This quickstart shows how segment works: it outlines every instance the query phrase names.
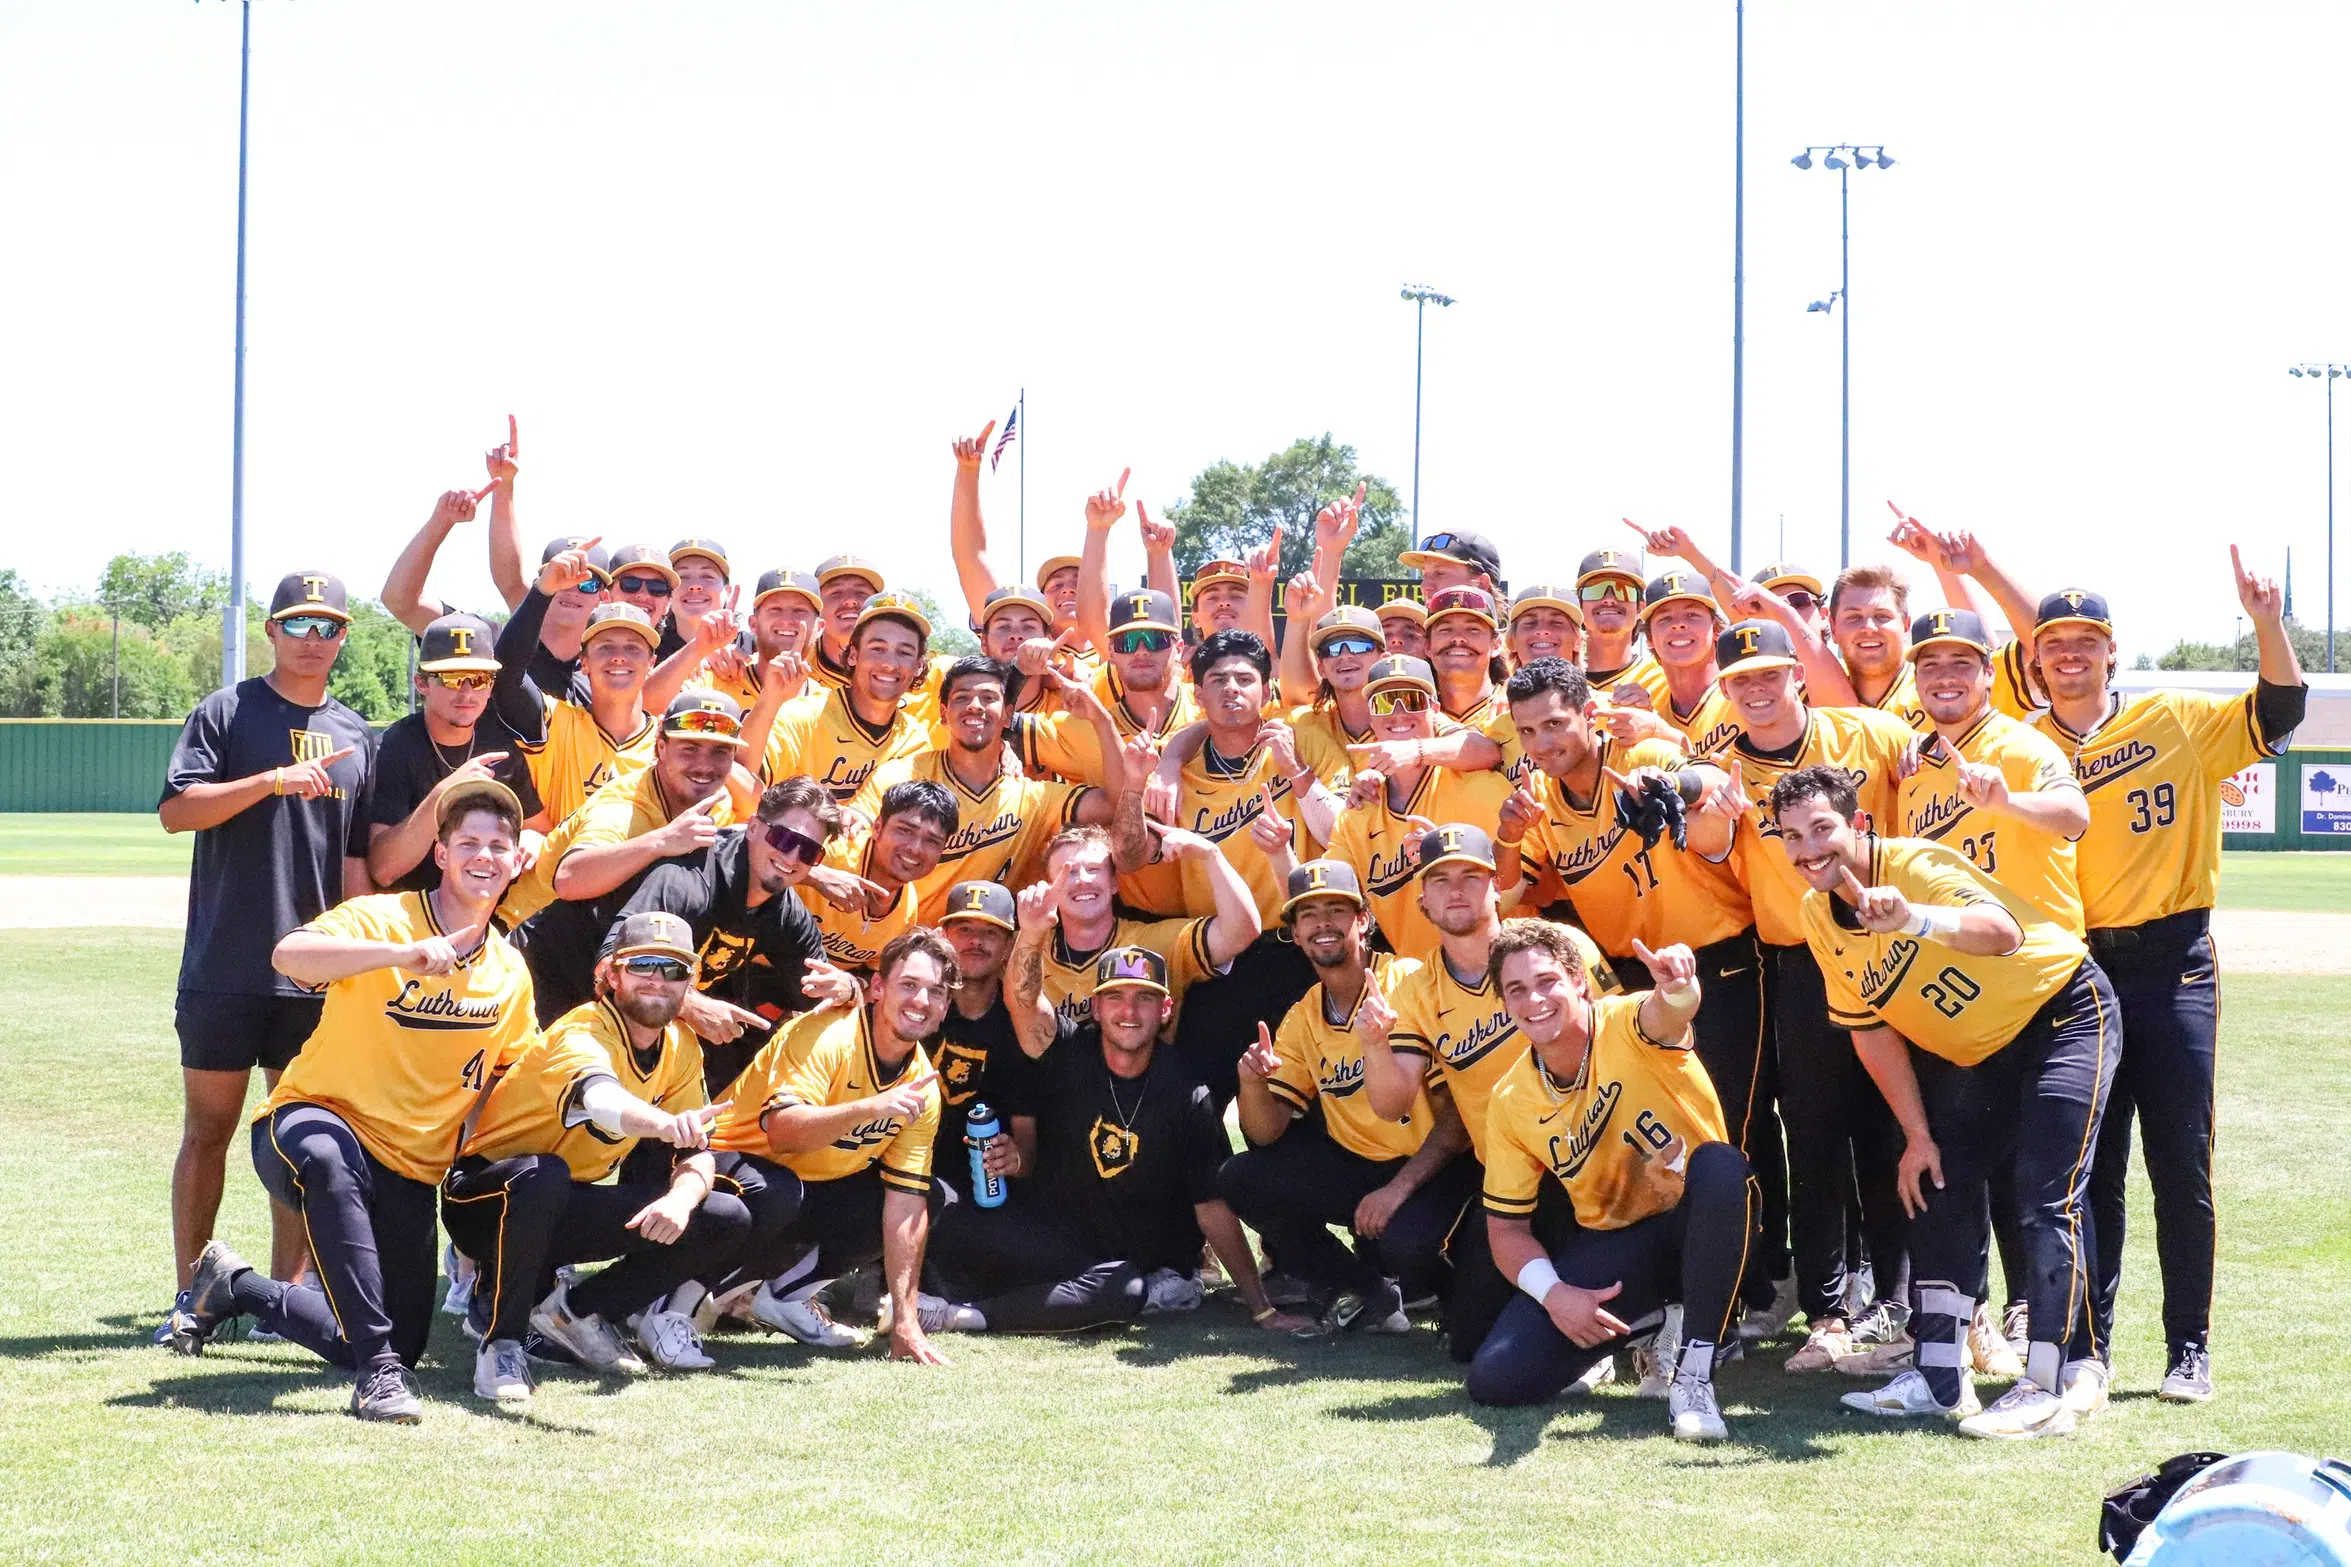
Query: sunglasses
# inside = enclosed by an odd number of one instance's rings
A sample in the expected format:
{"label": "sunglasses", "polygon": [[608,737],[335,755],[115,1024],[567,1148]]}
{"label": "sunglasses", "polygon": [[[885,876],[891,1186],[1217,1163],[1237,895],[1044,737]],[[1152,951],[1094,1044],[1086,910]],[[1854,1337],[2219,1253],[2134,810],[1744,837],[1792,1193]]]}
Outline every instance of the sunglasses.
{"label": "sunglasses", "polygon": [[295,615],[282,618],[277,623],[282,634],[297,639],[332,640],[344,634],[345,623],[332,617],[317,615]]}
{"label": "sunglasses", "polygon": [[1629,603],[1637,600],[1640,589],[1629,583],[1614,578],[1585,584],[1579,590],[1579,600],[1588,603],[1615,600]]}
{"label": "sunglasses", "polygon": [[432,680],[445,689],[464,691],[487,690],[493,683],[493,677],[486,673],[475,671],[449,673],[441,672],[430,675]]}
{"label": "sunglasses", "polygon": [[1318,648],[1318,653],[1323,657],[1372,655],[1383,651],[1384,644],[1359,634],[1345,634],[1328,637]]}
{"label": "sunglasses", "polygon": [[629,575],[612,578],[612,588],[623,595],[642,594],[657,597],[669,597],[673,590],[665,577]]}
{"label": "sunglasses", "polygon": [[733,738],[739,733],[740,725],[738,721],[724,712],[697,710],[672,716],[665,721],[665,731],[674,734],[706,734]]}
{"label": "sunglasses", "polygon": [[642,977],[649,977],[672,983],[683,983],[691,978],[691,970],[687,964],[674,958],[648,954],[633,956],[623,960],[620,966],[628,973]]}
{"label": "sunglasses", "polygon": [[1814,594],[1802,589],[1790,589],[1782,595],[1786,602],[1800,614],[1811,611],[1819,607],[1820,601]]}
{"label": "sunglasses", "polygon": [[1457,543],[1457,535],[1451,532],[1441,532],[1427,537],[1421,541],[1420,550],[1430,552],[1440,552],[1451,548]]}
{"label": "sunglasses", "polygon": [[781,823],[766,825],[763,839],[772,850],[785,857],[809,865],[817,864],[824,855],[824,844]]}
{"label": "sunglasses", "polygon": [[1398,713],[1416,713],[1428,710],[1429,697],[1418,689],[1404,688],[1400,689],[1386,689],[1372,693],[1369,698],[1370,711],[1376,716],[1386,716]]}
{"label": "sunglasses", "polygon": [[1164,651],[1173,645],[1173,634],[1165,631],[1148,629],[1121,632],[1112,635],[1113,652],[1123,654]]}

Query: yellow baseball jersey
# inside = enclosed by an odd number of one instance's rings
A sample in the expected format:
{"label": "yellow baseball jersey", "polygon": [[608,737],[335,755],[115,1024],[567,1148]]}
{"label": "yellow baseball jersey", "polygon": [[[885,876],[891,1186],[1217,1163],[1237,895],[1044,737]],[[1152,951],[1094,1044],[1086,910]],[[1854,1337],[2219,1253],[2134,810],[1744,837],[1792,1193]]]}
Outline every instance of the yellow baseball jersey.
{"label": "yellow baseball jersey", "polygon": [[2031,675],[2029,651],[2021,641],[2011,641],[1997,652],[1993,659],[1994,676],[1991,701],[1994,710],[2005,716],[2028,722],[2047,704],[2036,695]]}
{"label": "yellow baseball jersey", "polygon": [[[1007,739],[1031,775],[1049,774],[1069,782],[1100,786],[1104,780],[1100,741],[1091,721],[1070,712],[1020,714],[1007,733]],[[1121,740],[1146,732],[1159,739],[1197,720],[1200,715],[1190,684],[1179,681],[1164,724],[1148,727],[1131,707],[1113,669],[1105,664],[1095,677],[1095,690],[1102,695]]]}
{"label": "yellow baseball jersey", "polygon": [[1896,823],[1900,761],[1917,735],[1898,717],[1869,708],[1808,708],[1804,733],[1792,757],[1776,757],[1758,750],[1742,735],[1722,761],[1737,760],[1753,810],[1740,824],[1734,841],[1733,864],[1750,897],[1760,939],[1775,945],[1794,946],[1804,941],[1800,909],[1809,888],[1790,861],[1767,801],[1776,781],[1793,771],[1816,766],[1839,767],[1852,782],[1872,825]]}
{"label": "yellow baseball jersey", "polygon": [[1374,736],[1368,729],[1360,733],[1347,728],[1333,703],[1321,702],[1291,709],[1286,717],[1293,730],[1298,759],[1329,788],[1342,796],[1354,777],[1355,759],[1347,746],[1372,743]]}
{"label": "yellow baseball jersey", "polygon": [[1958,907],[1998,904],[2016,920],[2024,936],[2017,953],[1976,957],[1919,937],[1874,934],[1850,923],[1851,907],[1829,892],[1808,891],[1802,910],[1805,937],[1823,974],[1832,1026],[1857,1031],[1888,1027],[1919,1048],[1962,1066],[1974,1066],[2007,1046],[2051,997],[2068,982],[2088,954],[2084,942],[1949,848],[1920,840],[1880,838],[1873,834],[1863,839],[1868,855],[1867,885],[1894,887],[1915,905]]}
{"label": "yellow baseball jersey", "polygon": [[598,1128],[579,1106],[579,1095],[596,1077],[614,1078],[629,1094],[672,1115],[707,1105],[699,1040],[683,1023],[671,1022],[646,1052],[630,1045],[627,1025],[608,998],[572,1009],[527,1045],[491,1091],[463,1152],[493,1162],[522,1155],[551,1154],[563,1158],[575,1182],[595,1184],[610,1176],[639,1140]]}
{"label": "yellow baseball jersey", "polygon": [[[1737,935],[1753,922],[1747,894],[1730,865],[1711,861],[1694,851],[1678,850],[1663,836],[1652,849],[1618,821],[1614,788],[1602,777],[1588,806],[1571,801],[1560,781],[1538,771],[1529,782],[1544,816],[1529,829],[1519,848],[1530,878],[1546,869],[1557,877],[1585,930],[1611,955],[1630,957],[1636,937],[1655,949],[1676,941],[1699,947]],[[1674,769],[1685,759],[1662,741],[1643,741],[1627,748],[1604,736],[1597,741],[1601,765],[1623,774],[1643,765]]]}
{"label": "yellow baseball jersey", "polygon": [[1503,751],[1498,771],[1514,785],[1535,770],[1526,755],[1502,687],[1489,687],[1478,703],[1461,713],[1441,713],[1440,718],[1481,733],[1493,740]]}
{"label": "yellow baseball jersey", "polygon": [[627,737],[617,739],[600,728],[591,710],[570,701],[550,698],[546,703],[546,740],[539,748],[524,748],[532,780],[552,822],[561,822],[600,788],[622,776],[651,765],[659,728],[656,717],[641,713],[641,724]]}
{"label": "yellow baseball jersey", "polygon": [[855,1175],[878,1162],[884,1186],[922,1196],[930,1190],[934,1138],[942,1111],[936,1082],[923,1089],[924,1108],[911,1120],[878,1114],[848,1130],[823,1147],[805,1152],[774,1153],[762,1124],[768,1114],[791,1105],[821,1108],[851,1104],[878,1095],[903,1078],[923,1075],[931,1064],[919,1045],[893,1070],[885,1071],[874,1050],[867,1010],[813,1011],[794,1020],[756,1054],[730,1089],[729,1107],[712,1127],[711,1146],[718,1150],[755,1154],[782,1164],[807,1181],[831,1181]]}
{"label": "yellow baseball jersey", "polygon": [[[660,785],[657,773],[649,767],[624,774],[601,788],[547,834],[533,868],[515,881],[500,904],[499,917],[510,929],[556,900],[555,874],[566,856],[578,850],[609,847],[637,838],[668,824],[677,811],[694,802],[669,802]],[[722,828],[734,824],[732,796],[722,787],[710,812],[713,822]]]}
{"label": "yellow baseball jersey", "polygon": [[[1174,825],[1208,838],[1248,885],[1267,929],[1275,927],[1285,895],[1285,884],[1253,837],[1252,824],[1266,812],[1263,792],[1269,785],[1274,807],[1288,826],[1292,849],[1300,861],[1314,857],[1318,847],[1311,833],[1304,830],[1290,780],[1274,762],[1270,747],[1259,744],[1237,760],[1237,772],[1212,766],[1212,748],[1206,745],[1182,770]],[[1184,860],[1178,863],[1182,913],[1200,916],[1212,914],[1216,905],[1205,866]]]}
{"label": "yellow baseball jersey", "polygon": [[1677,1164],[1703,1144],[1728,1140],[1719,1101],[1686,1028],[1677,1040],[1652,1040],[1639,1019],[1646,991],[1595,1000],[1590,1045],[1573,1080],[1557,1080],[1532,1048],[1525,1050],[1495,1089],[1487,1112],[1489,1145],[1485,1162],[1484,1203],[1489,1212],[1508,1218],[1532,1218],[1544,1176],[1556,1179],[1570,1196],[1578,1226],[1595,1231],[1623,1228],[1677,1206],[1683,1183]]}
{"label": "yellow baseball jersey", "polygon": [[1996,767],[2013,793],[2079,789],[2069,760],[2044,733],[1995,711],[1986,711],[1953,743],[1935,732],[1921,744],[1919,769],[1899,784],[1895,829],[1901,837],[1927,839],[1955,849],[1993,879],[2014,890],[2075,935],[2083,934],[2084,920],[2074,840],[1973,808],[1959,792],[1957,771],[1961,762]]}
{"label": "yellow baseball jersey", "polygon": [[1676,706],[1669,695],[1658,702],[1657,711],[1660,717],[1681,731],[1689,755],[1698,758],[1713,758],[1737,737],[1741,729],[1736,710],[1723,692],[1719,680],[1710,682],[1694,707],[1686,714]]}
{"label": "yellow baseball jersey", "polygon": [[2089,929],[2126,928],[2214,903],[2221,869],[2220,782],[2256,761],[2283,754],[2285,745],[2265,745],[2254,713],[2255,691],[2230,697],[2183,690],[2162,690],[2117,699],[2107,719],[2088,735],[2077,735],[2046,711],[2033,724],[2068,756],[2091,805],[2091,825],[2077,847],[2077,867]]}
{"label": "yellow baseball jersey", "polygon": [[[1324,987],[1318,982],[1286,1014],[1274,1038],[1277,1070],[1266,1085],[1274,1098],[1302,1116],[1320,1099],[1326,1130],[1336,1144],[1368,1160],[1383,1161],[1407,1158],[1419,1151],[1433,1124],[1433,1113],[1424,1088],[1402,1120],[1381,1119],[1372,1109],[1365,1089],[1362,1051],[1352,1031],[1356,1007],[1334,1022]],[[1382,955],[1375,957],[1369,983],[1388,995],[1412,965],[1410,961]]]}
{"label": "yellow baseball jersey", "polygon": [[1651,655],[1643,653],[1630,665],[1615,671],[1586,671],[1592,694],[1604,704],[1612,703],[1611,693],[1619,686],[1629,682],[1639,685],[1648,692],[1657,711],[1664,714],[1670,705],[1670,688],[1663,669]]}
{"label": "yellow baseball jersey", "polygon": [[[1894,681],[1875,702],[1862,702],[1863,708],[1885,713],[1896,718],[1915,733],[1924,734],[1932,731],[1933,727],[1923,708],[1917,689],[1914,666],[1905,661]],[[1857,696],[1859,692],[1859,679],[1854,677]]]}
{"label": "yellow baseball jersey", "polygon": [[828,651],[821,633],[814,647],[805,658],[811,690],[819,692],[845,690],[850,682],[850,670],[847,664],[836,661]]}
{"label": "yellow baseball jersey", "polygon": [[[902,885],[888,910],[876,918],[836,906],[813,885],[803,882],[796,891],[818,927],[827,961],[860,977],[871,973],[882,949],[899,934],[919,923],[919,894],[915,884]],[[872,860],[872,829],[853,823],[828,843],[824,864],[874,880]]]}
{"label": "yellow baseball jersey", "polygon": [[[456,1154],[460,1128],[487,1088],[536,1033],[532,979],[519,953],[494,929],[449,976],[428,977],[393,968],[374,969],[328,984],[319,1025],[260,1108],[256,1121],[291,1103],[317,1104],[343,1118],[372,1156],[404,1177],[437,1184]],[[345,940],[407,944],[443,934],[426,892],[360,896],[328,910],[301,929]]]}
{"label": "yellow baseball jersey", "polygon": [[916,884],[920,923],[935,926],[946,910],[950,888],[962,881],[995,881],[1016,889],[1041,879],[1044,845],[1059,831],[1076,824],[1078,810],[1089,790],[1081,786],[994,774],[987,789],[975,793],[953,774],[944,751],[933,750],[885,766],[875,772],[872,789],[876,796],[898,782],[912,778],[940,783],[955,796],[959,827],[948,839],[936,869]]}
{"label": "yellow baseball jersey", "polygon": [[796,775],[810,776],[837,802],[857,802],[872,815],[871,805],[861,798],[878,766],[920,753],[928,743],[927,730],[904,706],[896,710],[890,723],[878,730],[853,713],[844,690],[831,690],[819,695],[811,693],[786,704],[775,718],[764,755],[763,780],[771,783]]}
{"label": "yellow baseball jersey", "polygon": [[[1446,1084],[1481,1161],[1486,1157],[1487,1105],[1493,1089],[1528,1047],[1501,1000],[1499,988],[1481,972],[1475,985],[1463,985],[1439,952],[1423,963],[1411,965],[1395,979],[1386,993],[1398,1019],[1389,1038],[1395,1052],[1424,1058],[1426,1075]],[[1584,931],[1571,930],[1595,995],[1621,990],[1608,963]]]}
{"label": "yellow baseball jersey", "polygon": [[1081,954],[1070,949],[1059,926],[1044,955],[1042,965],[1042,995],[1060,1016],[1081,1025],[1091,1020],[1096,958],[1111,947],[1138,945],[1160,955],[1167,962],[1169,987],[1179,1010],[1187,988],[1217,971],[1209,950],[1209,919],[1142,920],[1119,918],[1103,945]]}
{"label": "yellow baseball jersey", "polygon": [[1414,815],[1439,824],[1468,823],[1492,835],[1497,830],[1500,806],[1513,793],[1511,783],[1498,772],[1457,773],[1445,768],[1424,768],[1401,813],[1391,806],[1387,791],[1369,805],[1346,807],[1337,818],[1326,855],[1353,868],[1393,951],[1408,958],[1424,959],[1435,951],[1442,936],[1419,907],[1417,874],[1404,848],[1420,831],[1407,820]]}

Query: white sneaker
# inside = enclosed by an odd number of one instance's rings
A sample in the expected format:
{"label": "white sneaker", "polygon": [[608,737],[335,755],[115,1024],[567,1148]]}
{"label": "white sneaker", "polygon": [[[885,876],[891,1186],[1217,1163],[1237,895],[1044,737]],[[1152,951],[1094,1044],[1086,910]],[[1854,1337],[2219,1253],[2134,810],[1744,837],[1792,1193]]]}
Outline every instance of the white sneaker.
{"label": "white sneaker", "polygon": [[502,1403],[527,1402],[533,1395],[533,1384],[526,1357],[519,1341],[502,1338],[482,1344],[476,1354],[473,1377],[475,1395]]}
{"label": "white sneaker", "polygon": [[2000,1380],[2011,1380],[2023,1374],[2023,1361],[1995,1322],[1987,1302],[1978,1306],[1967,1335],[1967,1348],[1970,1364],[1977,1374]]}
{"label": "white sneaker", "polygon": [[1777,1338],[1786,1332],[1798,1309],[1799,1302],[1795,1280],[1791,1277],[1775,1281],[1773,1300],[1769,1308],[1749,1308],[1743,1313],[1736,1330],[1738,1338],[1751,1342]]}
{"label": "white sneaker", "polygon": [[529,1321],[532,1328],[576,1357],[582,1365],[594,1371],[639,1374],[647,1370],[645,1363],[623,1343],[613,1329],[594,1313],[574,1314],[567,1300],[569,1282],[559,1282],[553,1291],[531,1311]]}
{"label": "white sneaker", "polygon": [[[975,1307],[919,1292],[916,1299],[917,1322],[926,1334],[950,1332],[982,1333],[988,1331],[985,1315]],[[887,1334],[895,1322],[895,1303],[891,1296],[885,1293],[878,1307],[877,1332]]]}
{"label": "white sneaker", "polygon": [[2094,1358],[2067,1362],[2060,1371],[2060,1401],[2073,1418],[2076,1426],[2105,1409],[2109,1400],[2110,1368]]}
{"label": "white sneaker", "polygon": [[1613,1384],[1616,1380],[1616,1368],[1614,1355],[1601,1358],[1567,1390],[1572,1394],[1589,1395],[1601,1387]]}
{"label": "white sneaker", "polygon": [[448,1284],[440,1309],[443,1314],[462,1319],[467,1315],[478,1276],[477,1266],[457,1250],[452,1243],[444,1247],[442,1265]]}
{"label": "white sneaker", "polygon": [[1645,1398],[1667,1398],[1672,1384],[1680,1352],[1682,1307],[1675,1303],[1665,1308],[1662,1323],[1651,1345],[1634,1350],[1633,1369],[1638,1379],[1635,1396]]}
{"label": "white sneaker", "polygon": [[1721,1441],[1727,1438],[1727,1428],[1717,1407],[1714,1386],[1710,1378],[1703,1380],[1692,1377],[1676,1377],[1671,1384],[1668,1401],[1673,1436],[1680,1441]]}
{"label": "white sneaker", "polygon": [[1960,1423],[1960,1430],[1967,1436],[1998,1440],[2017,1440],[2071,1434],[2076,1420],[2058,1395],[2025,1378],[2018,1380],[2008,1392],[1982,1412]]}
{"label": "white sneaker", "polygon": [[834,1322],[812,1294],[800,1299],[787,1301],[776,1297],[766,1284],[762,1282],[752,1298],[751,1315],[757,1323],[810,1346],[832,1349],[856,1347],[861,1341],[856,1333]]}
{"label": "white sneaker", "polygon": [[1146,1277],[1146,1298],[1142,1314],[1149,1315],[1173,1312],[1186,1312],[1199,1309],[1205,1301],[1205,1288],[1200,1276],[1183,1274],[1171,1269],[1160,1269]]}
{"label": "white sneaker", "polygon": [[631,1321],[636,1337],[651,1362],[665,1371],[707,1370],[716,1362],[706,1354],[687,1314],[665,1310],[648,1310]]}
{"label": "white sneaker", "polygon": [[1859,1412],[1885,1417],[1936,1416],[1955,1421],[1971,1418],[1981,1412],[1982,1406],[1969,1377],[1963,1372],[1959,1402],[1949,1407],[1938,1402],[1921,1371],[1906,1370],[1885,1385],[1875,1390],[1850,1392],[1841,1396],[1841,1405]]}

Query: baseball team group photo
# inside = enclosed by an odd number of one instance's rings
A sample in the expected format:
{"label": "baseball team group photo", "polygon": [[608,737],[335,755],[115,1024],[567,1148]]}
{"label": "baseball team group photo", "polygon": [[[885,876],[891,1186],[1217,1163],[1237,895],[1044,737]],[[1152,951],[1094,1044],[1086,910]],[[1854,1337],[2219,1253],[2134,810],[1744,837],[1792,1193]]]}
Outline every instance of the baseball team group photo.
{"label": "baseball team group photo", "polygon": [[[2027,331],[1956,303],[1943,226],[1990,215],[1964,139],[1985,107],[1863,82],[1880,55],[1936,82],[2000,62],[2019,93],[2050,70],[2006,55],[2023,13],[1796,51],[1797,16],[1487,18],[1231,15],[846,18],[720,7],[629,43],[618,12],[332,16],[247,0],[168,17],[132,4],[11,23],[87,164],[29,178],[36,213],[91,214],[93,247],[139,203],[187,249],[218,225],[136,160],[181,97],[216,119],[223,22],[243,52],[234,143],[234,388],[219,309],[142,263],[8,265],[77,303],[152,287],[90,350],[234,412],[226,443],[175,430],[147,390],[95,418],[65,337],[35,329],[11,399],[28,476],[0,555],[0,1215],[0,1556],[30,1561],[762,1559],[1956,1561],[2351,1561],[2351,1185],[2351,677],[2336,673],[2333,400],[2351,303],[2320,263],[2182,338],[2199,389],[2168,412],[2082,411],[2074,364],[2126,341],[2125,314],[2284,239],[2257,192],[2118,275],[2068,217],[2049,278],[2073,325]],[[1324,51],[1475,165],[1366,227],[1339,208],[1404,189],[1360,103],[1242,111],[1247,129],[1131,121],[1169,81],[1238,104]],[[1300,155],[1331,185],[1277,256],[1192,254],[1267,236],[1159,234],[1196,182]],[[1710,73],[1655,168],[1592,174],[1506,219],[1494,203],[1677,71]],[[2154,14],[2127,41],[2147,61],[2224,56],[2298,82],[2344,26],[2283,2],[2219,41]],[[1631,289],[1701,386],[1676,385],[1633,328],[1559,309],[1544,267]],[[1686,257],[1542,258],[1651,221]],[[1920,148],[1804,138],[1864,115]],[[1518,101],[1545,57],[1588,103]],[[2045,51],[2088,59],[2103,35],[2053,21]],[[1067,78],[1076,119],[1012,100]],[[2173,132],[2107,151],[2126,182]],[[2244,89],[2284,138],[2303,112]],[[2098,107],[2034,108],[2059,135]],[[2186,209],[2228,185],[2182,172]]]}

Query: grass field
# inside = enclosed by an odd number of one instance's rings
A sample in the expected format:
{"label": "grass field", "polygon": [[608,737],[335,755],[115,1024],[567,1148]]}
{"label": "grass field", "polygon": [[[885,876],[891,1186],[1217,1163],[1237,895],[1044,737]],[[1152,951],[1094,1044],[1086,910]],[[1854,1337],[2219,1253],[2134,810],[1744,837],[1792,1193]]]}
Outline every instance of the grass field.
{"label": "grass field", "polygon": [[[1615,1561],[2092,1561],[2097,1496],[2182,1450],[2339,1449],[2351,1424],[2351,1190],[2340,1177],[2340,1129],[2351,1115],[2350,979],[2239,978],[2228,982],[2218,1176],[2224,1210],[2216,1343],[2222,1398],[2197,1410],[2160,1405],[2154,1257],[2143,1184],[2135,1195],[2115,1407],[2076,1439],[2014,1448],[1879,1424],[1836,1408],[1845,1379],[1787,1378],[1772,1363],[1735,1366],[1722,1380],[1736,1443],[1698,1452],[1662,1436],[1662,1407],[1616,1391],[1546,1410],[1487,1412],[1468,1405],[1433,1335],[1309,1344],[1260,1336],[1229,1303],[1143,1330],[1069,1340],[949,1339],[953,1368],[932,1373],[758,1338],[722,1338],[716,1373],[612,1384],[550,1373],[528,1415],[493,1414],[468,1396],[469,1345],[441,1318],[423,1375],[429,1412],[421,1428],[364,1428],[342,1413],[348,1384],[292,1348],[231,1344],[191,1362],[143,1346],[167,1294],[167,1176],[179,1115],[169,1013],[177,938],[139,932],[0,932],[0,1071],[14,1086],[0,1113],[0,1561],[117,1562],[252,1560],[600,1562],[638,1559],[1055,1562],[1530,1561],[1590,1553]],[[222,1234],[251,1252],[266,1249],[263,1201],[239,1143]]]}

